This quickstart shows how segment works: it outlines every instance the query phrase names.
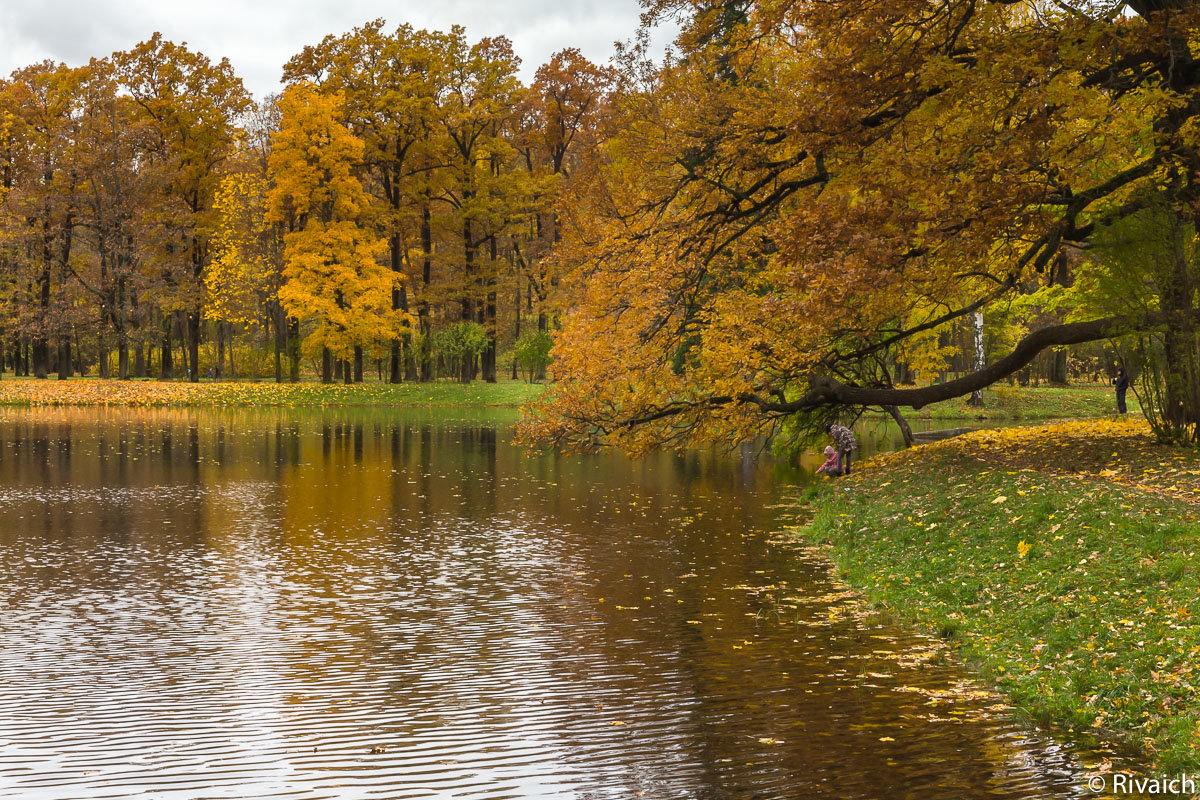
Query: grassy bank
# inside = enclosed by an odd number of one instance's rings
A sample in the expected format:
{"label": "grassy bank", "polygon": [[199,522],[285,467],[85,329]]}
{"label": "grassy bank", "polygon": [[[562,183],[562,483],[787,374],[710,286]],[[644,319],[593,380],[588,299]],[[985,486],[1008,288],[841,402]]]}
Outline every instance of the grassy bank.
{"label": "grassy bank", "polygon": [[[1104,418],[1115,415],[1115,392],[1111,386],[1095,384],[1060,387],[1011,387],[999,385],[984,390],[984,406],[980,408],[968,405],[966,396],[930,405],[916,412],[905,412],[905,416],[912,419],[953,420],[1021,420],[1025,421]],[[1134,416],[1140,416],[1140,407],[1134,394],[1130,392],[1127,397],[1128,412]]]}
{"label": "grassy bank", "polygon": [[1164,769],[1200,770],[1200,567],[1200,455],[1156,445],[1144,424],[1100,421],[982,432],[870,460],[852,477],[824,482],[814,492],[815,515],[804,533],[826,544],[847,581],[901,617],[948,637],[965,658],[1035,719],[1132,743]]}
{"label": "grassy bank", "polygon": [[162,382],[150,380],[119,381],[83,378],[67,380],[0,379],[0,406],[121,406],[144,407],[207,407],[246,406],[310,408],[365,406],[450,407],[516,407],[542,393],[544,386],[515,381],[462,384],[455,382],[388,384],[384,383],[344,384],[252,382]]}

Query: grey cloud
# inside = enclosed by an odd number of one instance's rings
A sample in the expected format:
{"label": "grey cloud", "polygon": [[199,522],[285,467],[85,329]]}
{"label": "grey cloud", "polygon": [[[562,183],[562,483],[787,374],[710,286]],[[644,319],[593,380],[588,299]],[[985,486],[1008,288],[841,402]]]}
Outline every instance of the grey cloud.
{"label": "grey cloud", "polygon": [[242,0],[200,0],[196,3],[144,0],[70,0],[42,3],[7,0],[0,4],[0,72],[5,73],[46,57],[75,65],[131,46],[160,30],[170,40],[181,41],[215,59],[227,56],[250,90],[260,97],[278,89],[282,66],[291,55],[329,34],[339,34],[380,16],[392,26],[407,22],[419,27],[445,29],[456,23],[464,25],[470,38],[501,34],[508,35],[522,61],[522,77],[527,80],[552,53],[565,47],[578,47],[587,57],[603,63],[611,55],[614,41],[632,39],[638,24],[638,0],[609,0],[600,3],[583,0],[512,0],[503,3],[480,0],[429,0],[425,2],[386,0],[280,0],[247,3]]}

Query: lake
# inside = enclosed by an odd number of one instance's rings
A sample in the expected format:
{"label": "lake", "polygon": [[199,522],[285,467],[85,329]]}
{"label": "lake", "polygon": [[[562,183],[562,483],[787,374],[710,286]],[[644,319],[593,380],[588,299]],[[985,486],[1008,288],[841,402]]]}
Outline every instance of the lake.
{"label": "lake", "polygon": [[1094,755],[1011,721],[1006,708],[943,658],[934,643],[876,615],[834,581],[824,560],[784,531],[799,514],[795,499],[819,456],[800,469],[778,464],[755,448],[650,457],[530,455],[508,443],[513,412],[350,410],[322,412],[62,409],[0,412],[0,797],[39,800],[93,798],[697,798],[1089,798],[1082,765]]}

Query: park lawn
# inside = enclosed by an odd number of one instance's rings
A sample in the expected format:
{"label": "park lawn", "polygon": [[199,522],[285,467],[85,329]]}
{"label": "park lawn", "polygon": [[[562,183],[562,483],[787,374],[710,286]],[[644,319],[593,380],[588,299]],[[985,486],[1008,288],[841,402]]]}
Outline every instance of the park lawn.
{"label": "park lawn", "polygon": [[[1116,415],[1115,392],[1111,385],[1084,384],[1070,386],[1014,387],[996,385],[984,390],[984,406],[980,408],[968,405],[966,396],[929,405],[917,411],[904,411],[906,417],[913,419],[950,420],[1023,420],[1028,421],[1102,418]],[[1133,391],[1127,394],[1128,411],[1131,415],[1140,416],[1142,410]]]}
{"label": "park lawn", "polygon": [[867,460],[851,477],[822,482],[812,491],[814,515],[801,534],[825,544],[846,581],[898,616],[943,636],[1020,708],[1039,721],[1133,745],[1162,769],[1200,771],[1200,522],[1200,453],[1158,445],[1143,422],[1098,421],[984,431]]}
{"label": "park lawn", "polygon": [[9,379],[0,380],[0,406],[120,406],[143,407],[211,407],[244,406],[311,408],[330,407],[517,407],[539,395],[544,385],[505,380],[493,385],[480,381],[468,384],[446,381],[394,384],[381,383],[345,384],[250,382],[202,382],[198,383],[146,380],[123,381],[82,378],[65,380]]}

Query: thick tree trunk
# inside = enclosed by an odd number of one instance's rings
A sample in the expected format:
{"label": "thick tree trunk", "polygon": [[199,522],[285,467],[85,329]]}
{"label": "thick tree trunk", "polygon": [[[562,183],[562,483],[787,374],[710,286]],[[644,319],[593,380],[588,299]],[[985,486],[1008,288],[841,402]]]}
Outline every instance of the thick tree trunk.
{"label": "thick tree trunk", "polygon": [[[704,401],[707,407],[716,408],[732,404],[751,404],[770,414],[785,414],[820,408],[843,406],[853,407],[894,405],[918,409],[937,402],[967,395],[1021,370],[1048,347],[1076,344],[1111,338],[1132,332],[1158,329],[1168,323],[1169,315],[1156,312],[1139,319],[1117,316],[1088,321],[1056,325],[1034,331],[1018,342],[1009,354],[988,364],[981,370],[940,384],[911,388],[888,388],[845,384],[831,377],[813,378],[807,392],[798,399],[789,400],[749,393],[732,396],[713,396]],[[625,425],[660,419],[696,409],[695,400],[683,404],[657,409],[646,419],[638,417],[620,421]]]}
{"label": "thick tree trunk", "polygon": [[326,347],[322,347],[321,378],[322,383],[328,384],[332,383],[334,379],[333,370],[333,359],[331,351]]}
{"label": "thick tree trunk", "polygon": [[355,346],[353,353],[353,383],[362,383],[364,375],[364,361],[363,350],[361,346]]}
{"label": "thick tree trunk", "polygon": [[885,410],[889,413],[897,424],[901,432],[903,442],[905,447],[911,447],[914,443],[914,438],[910,426],[900,412],[899,408],[894,405],[885,406]]}
{"label": "thick tree trunk", "polygon": [[1050,379],[1052,383],[1059,385],[1065,386],[1069,384],[1068,369],[1068,350],[1064,348],[1054,351],[1053,356],[1052,369]]}
{"label": "thick tree trunk", "polygon": [[1193,441],[1200,437],[1200,341],[1194,328],[1187,326],[1171,327],[1164,336],[1165,379],[1164,406],[1161,415],[1175,434],[1188,434]]}
{"label": "thick tree trunk", "polygon": [[34,376],[40,379],[46,378],[48,374],[48,348],[46,339],[41,336],[37,336],[33,341],[31,346]]}

